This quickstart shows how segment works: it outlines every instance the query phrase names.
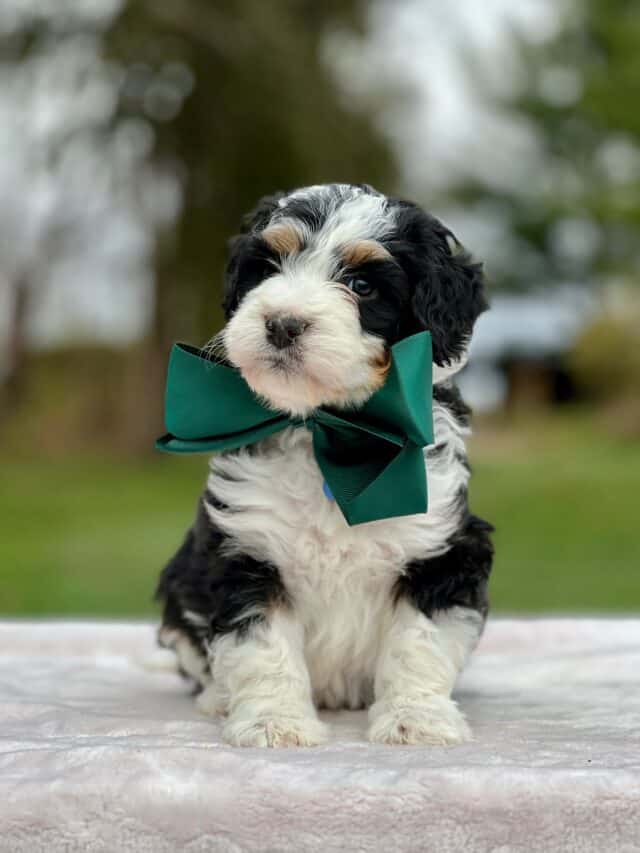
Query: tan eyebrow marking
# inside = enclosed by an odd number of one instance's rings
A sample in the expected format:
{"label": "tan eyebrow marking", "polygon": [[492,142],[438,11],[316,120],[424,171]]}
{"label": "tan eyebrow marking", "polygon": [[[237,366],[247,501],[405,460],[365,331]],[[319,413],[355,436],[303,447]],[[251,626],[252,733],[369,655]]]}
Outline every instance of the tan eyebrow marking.
{"label": "tan eyebrow marking", "polygon": [[303,239],[301,233],[294,225],[286,223],[281,223],[270,226],[262,232],[261,237],[277,252],[282,255],[287,255],[292,254],[301,250],[303,246]]}
{"label": "tan eyebrow marking", "polygon": [[369,261],[378,260],[384,260],[389,258],[390,254],[386,248],[376,241],[372,240],[362,240],[355,243],[345,246],[342,251],[342,256],[344,263],[348,266],[356,267]]}

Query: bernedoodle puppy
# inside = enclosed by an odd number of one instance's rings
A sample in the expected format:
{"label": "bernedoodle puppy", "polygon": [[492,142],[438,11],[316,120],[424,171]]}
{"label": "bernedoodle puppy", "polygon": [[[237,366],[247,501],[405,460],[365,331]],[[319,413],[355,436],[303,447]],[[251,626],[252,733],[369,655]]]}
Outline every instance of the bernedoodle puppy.
{"label": "bernedoodle puppy", "polygon": [[227,364],[236,367],[253,391],[274,410],[303,418],[322,405],[338,411],[358,408],[383,385],[392,345],[425,329],[432,336],[434,443],[424,449],[429,493],[428,512],[349,526],[322,479],[308,429],[287,428],[253,445],[214,455],[193,528],[162,574],[156,595],[165,604],[159,642],[175,650],[182,670],[201,690],[197,702],[202,711],[225,716],[224,737],[238,746],[310,746],[324,742],[328,726],[318,719],[317,708],[369,708],[369,740],[389,744],[455,745],[470,738],[470,729],[451,695],[455,680],[482,632],[488,609],[487,586],[492,561],[491,526],[469,512],[467,493],[470,472],[465,449],[470,414],[451,378],[464,364],[474,321],[487,308],[482,273],[446,227],[414,204],[386,196],[365,185],[334,184],[309,187],[262,199],[231,246],[225,281],[226,326],[216,340]]}

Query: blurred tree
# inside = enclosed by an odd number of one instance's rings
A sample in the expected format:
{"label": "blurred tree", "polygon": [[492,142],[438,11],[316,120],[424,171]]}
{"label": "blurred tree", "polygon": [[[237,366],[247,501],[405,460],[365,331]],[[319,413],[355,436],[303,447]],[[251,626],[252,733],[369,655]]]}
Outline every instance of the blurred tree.
{"label": "blurred tree", "polygon": [[258,0],[229,0],[213,3],[208,0],[129,0],[108,38],[110,54],[127,68],[121,91],[120,116],[144,117],[155,129],[155,144],[152,156],[156,171],[179,185],[181,210],[175,224],[166,228],[157,243],[155,305],[145,383],[152,383],[150,419],[156,421],[167,350],[176,336],[204,343],[221,324],[220,301],[226,242],[238,229],[241,218],[263,194],[304,184],[337,181],[369,182],[383,188],[392,186],[397,174],[389,146],[376,129],[373,117],[347,100],[323,57],[323,42],[333,29],[344,28],[365,34],[367,3],[362,0],[282,0],[276,4]]}
{"label": "blurred tree", "polygon": [[496,286],[531,286],[566,281],[595,284],[610,276],[640,281],[640,112],[637,107],[640,76],[640,17],[636,0],[571,0],[559,8],[560,24],[554,36],[544,43],[518,42],[520,67],[509,83],[490,84],[481,67],[473,64],[471,76],[478,87],[478,97],[487,98],[492,107],[535,134],[537,172],[531,173],[516,186],[506,188],[495,176],[461,178],[450,194],[468,208],[477,202],[508,224],[508,238],[500,251],[504,258],[491,273]]}
{"label": "blurred tree", "polygon": [[[255,0],[162,0],[61,0],[46,10],[37,0],[24,0],[23,4],[0,11],[0,79],[3,83],[0,118],[5,107],[13,138],[0,165],[2,191],[0,285],[11,288],[10,356],[0,392],[14,403],[25,372],[26,325],[45,294],[54,265],[79,286],[98,264],[117,282],[136,278],[126,266],[144,261],[149,235],[155,235],[153,254],[153,307],[148,337],[132,353],[128,370],[121,370],[120,410],[111,397],[94,419],[119,446],[150,447],[150,438],[161,428],[162,388],[168,347],[177,336],[204,343],[220,325],[221,288],[226,242],[261,195],[303,184],[334,180],[370,182],[389,189],[397,175],[390,148],[376,127],[370,98],[361,103],[342,89],[324,55],[325,40],[335,31],[366,35],[368,4],[363,0],[282,0],[276,4]],[[84,416],[77,426],[78,436],[96,428]],[[77,388],[76,396],[94,399],[87,388]],[[86,346],[79,358],[88,363],[93,357]],[[128,247],[122,236],[139,235]],[[107,254],[106,244],[113,244],[115,254]],[[122,239],[107,240],[112,230]],[[99,382],[106,381],[102,364]]]}
{"label": "blurred tree", "polygon": [[[7,316],[4,320],[6,354],[0,365],[0,416],[9,416],[24,396],[29,333],[40,307],[47,304],[48,291],[57,275],[90,293],[95,276],[107,267],[113,279],[127,275],[134,256],[144,255],[145,230],[132,206],[144,180],[140,152],[122,144],[123,128],[116,123],[114,111],[118,72],[100,59],[100,41],[118,3],[110,0],[94,3],[61,0],[56,9],[47,9],[33,0],[0,8],[0,120],[2,127],[0,170],[0,287]],[[124,230],[129,240],[121,239]]]}

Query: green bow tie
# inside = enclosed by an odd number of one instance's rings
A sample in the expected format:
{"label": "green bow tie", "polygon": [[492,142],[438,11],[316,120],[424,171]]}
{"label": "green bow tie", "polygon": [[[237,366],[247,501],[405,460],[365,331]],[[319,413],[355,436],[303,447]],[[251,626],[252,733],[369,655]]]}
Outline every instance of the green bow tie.
{"label": "green bow tie", "polygon": [[422,331],[392,346],[390,368],[384,385],[358,410],[317,409],[304,420],[267,407],[255,395],[237,369],[212,361],[209,354],[184,344],[176,344],[172,349],[168,371],[165,416],[168,433],[157,441],[156,448],[168,452],[185,453],[232,450],[252,444],[288,427],[305,427],[311,430],[315,457],[331,493],[350,526],[380,519],[427,512],[427,486],[423,447],[433,442],[431,373],[432,369],[431,335]]}

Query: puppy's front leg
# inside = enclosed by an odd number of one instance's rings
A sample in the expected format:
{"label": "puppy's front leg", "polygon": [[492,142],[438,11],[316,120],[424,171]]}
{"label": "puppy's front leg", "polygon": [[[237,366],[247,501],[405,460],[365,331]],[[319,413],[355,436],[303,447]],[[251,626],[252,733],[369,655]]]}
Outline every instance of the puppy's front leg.
{"label": "puppy's front leg", "polygon": [[407,600],[401,600],[397,605],[391,627],[383,641],[375,676],[375,701],[369,712],[370,723],[369,740],[382,743],[399,744],[452,745],[471,739],[471,732],[463,716],[450,696],[455,680],[469,653],[477,641],[482,625],[482,617],[474,610],[458,607],[439,612],[430,620]]}
{"label": "puppy's front leg", "polygon": [[270,747],[313,746],[326,740],[326,726],[319,721],[312,702],[310,680],[303,652],[303,628],[290,609],[276,608],[245,631],[226,634],[214,640],[211,651],[213,682],[219,697],[218,705],[228,713],[223,733],[226,740],[233,745]]}

